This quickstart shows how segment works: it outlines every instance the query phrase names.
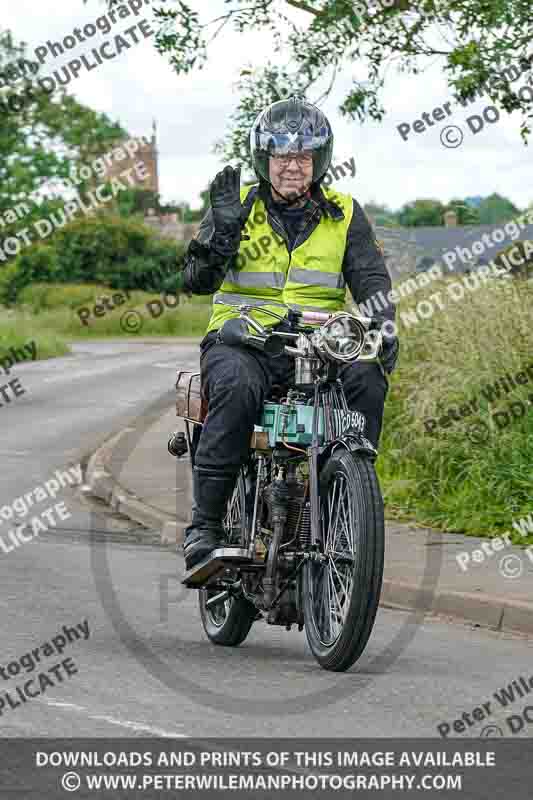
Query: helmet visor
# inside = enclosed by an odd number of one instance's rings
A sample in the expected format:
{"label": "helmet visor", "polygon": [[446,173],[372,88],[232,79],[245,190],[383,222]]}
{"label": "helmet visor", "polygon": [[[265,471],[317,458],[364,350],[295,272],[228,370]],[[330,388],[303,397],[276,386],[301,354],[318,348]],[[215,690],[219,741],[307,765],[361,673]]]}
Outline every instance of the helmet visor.
{"label": "helmet visor", "polygon": [[255,149],[263,151],[271,156],[279,155],[283,155],[305,151],[313,151],[323,147],[327,139],[327,135],[319,136],[313,136],[296,133],[294,134],[256,132]]}

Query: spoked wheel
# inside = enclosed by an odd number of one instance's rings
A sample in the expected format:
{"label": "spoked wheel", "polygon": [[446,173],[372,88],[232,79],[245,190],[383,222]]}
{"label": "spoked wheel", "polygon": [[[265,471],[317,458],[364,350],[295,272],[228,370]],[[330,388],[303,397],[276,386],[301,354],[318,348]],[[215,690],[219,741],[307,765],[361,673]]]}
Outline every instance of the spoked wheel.
{"label": "spoked wheel", "polygon": [[363,652],[371,632],[377,611],[382,584],[384,553],[384,523],[382,498],[373,464],[366,456],[356,456],[343,449],[332,455],[325,464],[319,476],[321,541],[322,561],[307,561],[303,576],[303,605],[306,635],[313,654],[324,669],[343,672],[353,665]]}
{"label": "spoked wheel", "polygon": [[[209,639],[216,644],[231,646],[240,645],[245,639],[249,632],[257,613],[255,607],[243,597],[225,596],[221,587],[206,587],[199,590],[199,600],[202,622],[206,633]],[[245,479],[241,469],[232,497],[228,502],[227,512],[223,522],[226,535],[225,545],[243,545],[246,540],[246,500]],[[209,605],[208,602],[219,595],[219,600]]]}

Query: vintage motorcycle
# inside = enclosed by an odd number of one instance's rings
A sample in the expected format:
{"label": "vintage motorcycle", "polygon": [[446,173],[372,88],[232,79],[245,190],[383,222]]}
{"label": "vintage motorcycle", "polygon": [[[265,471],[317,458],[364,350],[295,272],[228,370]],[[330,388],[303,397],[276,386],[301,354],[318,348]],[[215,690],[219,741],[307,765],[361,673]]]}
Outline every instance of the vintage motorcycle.
{"label": "vintage motorcycle", "polygon": [[[219,340],[230,346],[256,347],[275,357],[285,352],[294,358],[294,375],[284,396],[269,396],[252,435],[247,463],[241,468],[224,522],[226,542],[184,575],[183,585],[199,589],[200,612],[205,631],[211,642],[232,647],[243,643],[254,621],[266,617],[267,624],[304,627],[311,651],[324,670],[346,671],[362,654],[373,627],[381,592],[384,556],[384,521],[382,497],[374,467],[377,451],[363,435],[365,419],[361,413],[349,410],[338,371],[355,360],[377,360],[382,340],[371,319],[345,312],[329,313],[288,310],[289,331],[267,330],[250,316],[253,306],[237,305],[239,317],[227,320],[219,331]],[[168,442],[169,453],[181,459],[188,451],[192,465],[207,406],[201,391],[200,373],[178,372],[176,414],[185,420],[185,431],[175,432]]]}

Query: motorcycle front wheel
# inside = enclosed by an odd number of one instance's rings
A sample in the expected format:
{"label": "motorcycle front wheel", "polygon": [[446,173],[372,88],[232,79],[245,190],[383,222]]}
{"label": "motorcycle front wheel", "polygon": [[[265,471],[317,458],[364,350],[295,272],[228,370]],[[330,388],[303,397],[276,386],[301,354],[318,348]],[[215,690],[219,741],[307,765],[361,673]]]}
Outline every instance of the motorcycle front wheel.
{"label": "motorcycle front wheel", "polygon": [[[257,609],[244,597],[229,597],[208,606],[208,601],[222,592],[220,588],[205,587],[199,590],[199,603],[202,622],[205,631],[208,637],[213,643],[226,646],[238,646],[245,640],[257,615]],[[232,496],[228,502],[227,512],[223,524],[226,534],[226,544],[241,545],[246,541],[246,487],[243,471],[241,470]]]}
{"label": "motorcycle front wheel", "polygon": [[332,671],[344,671],[350,668],[362,654],[371,633],[378,607],[382,584],[384,555],[384,518],[382,498],[373,463],[367,456],[354,455],[343,449],[331,455],[322,468],[319,476],[321,551],[324,557],[322,561],[307,561],[303,574],[303,607],[306,636],[314,656],[323,668]]}

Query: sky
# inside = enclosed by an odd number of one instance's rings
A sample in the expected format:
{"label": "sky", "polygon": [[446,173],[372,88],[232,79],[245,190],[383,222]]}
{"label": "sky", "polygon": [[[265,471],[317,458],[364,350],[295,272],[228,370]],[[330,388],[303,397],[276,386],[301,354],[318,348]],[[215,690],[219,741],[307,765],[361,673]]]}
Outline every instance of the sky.
{"label": "sky", "polygon": [[[331,95],[321,106],[333,128],[335,140],[333,165],[355,158],[356,175],[338,178],[334,187],[355,197],[360,203],[379,202],[395,209],[418,197],[432,197],[448,203],[454,197],[484,196],[497,192],[510,198],[521,209],[533,202],[533,167],[530,147],[525,147],[519,134],[521,115],[502,113],[498,122],[488,122],[476,133],[479,123],[466,121],[473,115],[481,115],[491,101],[485,98],[464,109],[453,102],[443,74],[442,63],[434,62],[420,75],[398,74],[389,68],[382,100],[387,112],[382,122],[358,122],[342,116],[338,110],[355,76],[362,78],[361,66],[349,63],[340,74]],[[132,136],[150,135],[154,118],[157,122],[161,195],[163,202],[187,202],[193,207],[200,206],[200,193],[225,164],[212,152],[215,141],[223,137],[236,102],[235,82],[244,63],[258,68],[273,57],[272,40],[267,32],[236,33],[229,28],[210,46],[208,65],[186,76],[177,76],[166,59],[155,50],[153,37],[145,39],[139,34],[140,42],[90,72],[83,71],[68,89],[78,100],[120,122]],[[62,41],[73,29],[94,21],[107,10],[104,0],[62,0],[16,0],[2,9],[2,26],[27,43],[29,57],[48,40]],[[145,18],[156,29],[152,7],[146,6],[139,16],[118,21],[109,34],[100,33],[57,58],[47,55],[41,74],[50,74],[69,61]],[[205,22],[223,12],[223,0],[189,0]],[[449,114],[444,110],[436,115],[442,119],[418,134],[412,130],[415,120],[450,101]],[[405,123],[411,126],[405,141],[399,134],[398,126]],[[460,128],[464,138],[460,146],[442,146],[441,135],[449,145],[457,144]],[[522,78],[515,85],[526,85]]]}

